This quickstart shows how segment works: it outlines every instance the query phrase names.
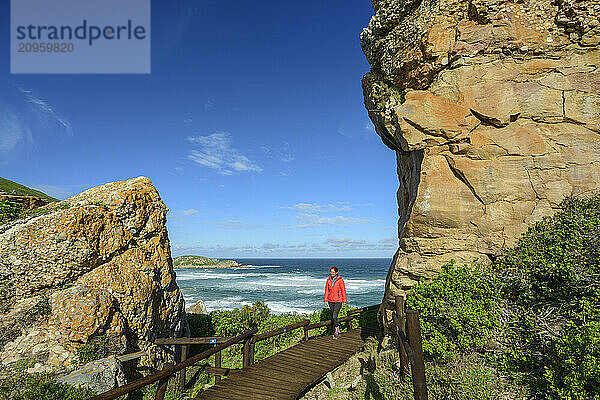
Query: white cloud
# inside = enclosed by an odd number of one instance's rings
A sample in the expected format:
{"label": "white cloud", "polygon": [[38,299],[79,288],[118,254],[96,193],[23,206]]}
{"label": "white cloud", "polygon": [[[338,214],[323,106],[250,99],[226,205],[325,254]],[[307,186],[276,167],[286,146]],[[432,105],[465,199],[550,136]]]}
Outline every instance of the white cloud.
{"label": "white cloud", "polygon": [[198,213],[198,210],[194,209],[186,209],[188,210],[184,210],[176,212],[170,212],[168,216],[171,217],[183,217],[190,216],[194,215]]}
{"label": "white cloud", "polygon": [[293,161],[295,158],[290,154],[286,152],[287,153],[282,153],[278,155],[279,159],[283,162],[287,163]]}
{"label": "white cloud", "polygon": [[298,203],[292,206],[284,208],[294,209],[299,211],[316,213],[329,212],[343,212],[352,211],[353,209],[345,203],[340,202],[336,204],[332,204],[322,205],[311,203]]}
{"label": "white cloud", "polygon": [[345,248],[349,247],[358,248],[375,247],[376,243],[371,242],[367,242],[366,240],[361,239],[339,238],[329,238],[323,243],[336,247],[341,247]]}
{"label": "white cloud", "polygon": [[0,113],[0,152],[8,152],[15,148],[20,141],[25,138],[29,141],[32,141],[31,133],[27,126],[23,125],[16,114],[8,110],[2,110]]}
{"label": "white cloud", "polygon": [[263,169],[231,146],[231,134],[224,132],[217,132],[207,136],[188,137],[187,141],[194,145],[200,146],[200,150],[192,150],[188,156],[189,159],[199,164],[215,170],[224,175],[232,175],[235,171],[239,172],[248,171],[261,172]]}
{"label": "white cloud", "polygon": [[17,87],[19,90],[25,97],[26,102],[30,103],[42,118],[41,119],[54,121],[61,129],[65,131],[68,136],[73,136],[73,130],[71,122],[54,109],[48,102],[35,95],[32,90]]}
{"label": "white cloud", "polygon": [[352,138],[352,135],[349,133],[344,129],[340,127],[339,129],[338,127],[337,133],[347,138]]}
{"label": "white cloud", "polygon": [[392,237],[387,237],[382,239],[378,241],[379,244],[384,245],[389,245],[398,246],[399,240],[397,236],[390,236]]}
{"label": "white cloud", "polygon": [[245,223],[241,221],[229,219],[225,221],[214,222],[216,224],[223,228],[228,229],[250,229],[259,227],[260,226],[255,224],[249,223]]}
{"label": "white cloud", "polygon": [[398,239],[395,237],[389,237],[380,240],[376,242],[370,242],[366,240],[362,239],[340,238],[330,238],[325,240],[324,244],[338,249],[357,249],[386,250],[390,250],[392,251],[396,249],[398,245]]}
{"label": "white cloud", "polygon": [[284,145],[278,149],[267,146],[264,145],[260,147],[263,153],[271,158],[275,158],[285,163],[289,163],[295,159],[289,151],[290,146],[289,143],[284,143]]}
{"label": "white cloud", "polygon": [[322,216],[312,213],[301,213],[295,217],[301,222],[299,224],[288,226],[292,229],[306,228],[323,225],[338,225],[361,224],[366,224],[372,222],[367,219],[361,218],[357,218],[341,216],[336,216],[330,217]]}

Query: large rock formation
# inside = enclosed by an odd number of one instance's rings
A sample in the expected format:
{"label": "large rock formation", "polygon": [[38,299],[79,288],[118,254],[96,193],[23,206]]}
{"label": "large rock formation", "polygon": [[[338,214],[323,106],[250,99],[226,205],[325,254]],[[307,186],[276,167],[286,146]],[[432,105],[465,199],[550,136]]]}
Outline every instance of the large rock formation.
{"label": "large rock formation", "polygon": [[0,359],[6,363],[22,358],[33,358],[49,366],[72,366],[77,348],[94,338],[107,335],[118,353],[147,350],[148,357],[142,358],[142,365],[157,367],[170,357],[151,342],[156,338],[179,335],[185,324],[184,300],[175,280],[166,225],[166,207],[149,179],[141,177],[127,181],[112,183],[88,190],[62,202],[50,204],[37,210],[35,215],[0,226],[0,277],[3,283],[0,288],[1,316]]}
{"label": "large rock formation", "polygon": [[452,259],[460,263],[476,259],[487,263],[515,243],[522,232],[544,215],[551,214],[565,196],[581,196],[600,191],[600,22],[600,2],[591,0],[384,0],[372,0],[375,14],[361,36],[361,44],[372,69],[363,78],[365,104],[379,136],[397,155],[399,224],[400,247],[388,274],[384,307],[390,309],[393,296],[405,293],[417,280],[434,276],[442,265]]}

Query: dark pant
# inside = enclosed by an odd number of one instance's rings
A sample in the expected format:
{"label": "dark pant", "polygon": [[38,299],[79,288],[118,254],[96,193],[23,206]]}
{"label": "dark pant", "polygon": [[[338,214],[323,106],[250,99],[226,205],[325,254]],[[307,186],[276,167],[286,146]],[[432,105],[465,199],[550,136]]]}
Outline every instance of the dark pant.
{"label": "dark pant", "polygon": [[339,327],[338,315],[342,305],[342,302],[333,302],[329,301],[329,306],[332,312],[332,315],[333,327]]}

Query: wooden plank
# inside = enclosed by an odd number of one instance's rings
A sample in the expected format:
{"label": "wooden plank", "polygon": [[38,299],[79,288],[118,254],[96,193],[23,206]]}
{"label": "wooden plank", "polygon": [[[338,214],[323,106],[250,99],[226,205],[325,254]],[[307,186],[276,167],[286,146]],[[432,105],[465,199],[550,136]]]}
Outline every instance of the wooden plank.
{"label": "wooden plank", "polygon": [[280,363],[296,363],[303,366],[307,368],[311,366],[318,367],[329,366],[334,362],[339,359],[347,359],[347,357],[333,357],[326,359],[318,361],[311,361],[308,355],[289,355],[285,358],[281,359]]}
{"label": "wooden plank", "polygon": [[221,400],[232,400],[229,396],[223,393],[221,393],[217,390],[214,390],[212,387],[205,390],[194,398],[194,400],[202,399]]}
{"label": "wooden plank", "polygon": [[263,380],[259,381],[251,379],[246,376],[238,379],[234,381],[233,380],[228,383],[228,387],[250,389],[257,391],[265,391],[273,393],[285,393],[291,395],[297,394],[296,390],[289,388],[284,380],[276,381],[277,382]]}
{"label": "wooden plank", "polygon": [[286,354],[299,355],[301,354],[310,356],[315,361],[321,360],[325,360],[331,357],[335,357],[337,355],[341,352],[345,352],[339,348],[334,351],[330,351],[326,352],[322,349],[294,349],[281,354]]}
{"label": "wooden plank", "polygon": [[245,372],[242,377],[236,377],[237,379],[230,378],[232,383],[241,382],[247,379],[248,380],[257,382],[261,382],[263,381],[275,384],[279,384],[291,389],[296,390],[295,388],[301,383],[299,382],[292,381],[287,377],[283,377],[279,375],[274,375],[268,372],[261,369],[262,370],[257,370]]}
{"label": "wooden plank", "polygon": [[260,397],[249,397],[243,393],[231,394],[230,393],[220,389],[214,390],[210,388],[198,395],[194,400],[248,400],[246,399],[260,400]]}
{"label": "wooden plank", "polygon": [[[295,354],[299,355],[300,354],[307,355],[311,357],[315,360],[325,360],[329,358],[338,356],[338,355],[356,351],[355,347],[351,346],[347,346],[341,347],[341,346],[334,350],[335,351],[330,351],[326,352],[322,349],[295,349],[292,351],[287,352],[284,354]],[[318,354],[318,357],[315,357],[315,354]]]}
{"label": "wooden plank", "polygon": [[274,376],[279,376],[283,373],[286,373],[288,379],[299,380],[303,379],[307,376],[312,376],[313,372],[306,369],[302,370],[298,370],[297,366],[289,366],[283,363],[278,365],[274,364],[262,365],[260,368],[265,371],[269,371],[270,374]]}
{"label": "wooden plank", "polygon": [[292,377],[284,377],[280,375],[274,375],[271,371],[267,371],[262,369],[257,369],[259,370],[250,371],[244,374],[249,379],[257,381],[264,381],[282,384],[287,387],[293,389],[297,387],[305,381],[301,379],[289,379]]}
{"label": "wooden plank", "polygon": [[253,392],[246,390],[242,387],[230,387],[224,384],[224,380],[221,384],[213,386],[216,389],[221,393],[228,394],[230,399],[237,399],[244,400],[254,398],[259,399],[280,400],[281,397],[271,391],[257,390]]}
{"label": "wooden plank", "polygon": [[280,359],[275,363],[271,364],[274,368],[285,367],[292,369],[294,373],[298,373],[298,370],[301,369],[307,373],[312,373],[313,370],[317,370],[329,365],[329,363],[317,363],[309,362],[308,360],[299,358],[286,357]]}
{"label": "wooden plank", "polygon": [[302,379],[306,376],[311,376],[312,372],[307,369],[302,370],[298,370],[297,365],[290,365],[284,362],[276,364],[262,365],[261,368],[262,369],[270,371],[274,375],[282,374],[283,373],[287,374],[289,379],[293,379],[292,376],[298,379]]}

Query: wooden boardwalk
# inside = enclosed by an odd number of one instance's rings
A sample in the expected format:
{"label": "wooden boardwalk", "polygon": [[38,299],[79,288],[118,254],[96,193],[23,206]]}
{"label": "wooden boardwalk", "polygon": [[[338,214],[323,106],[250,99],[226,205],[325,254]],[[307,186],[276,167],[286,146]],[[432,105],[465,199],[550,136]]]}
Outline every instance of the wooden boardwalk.
{"label": "wooden boardwalk", "polygon": [[343,363],[352,355],[362,348],[367,338],[377,334],[379,326],[375,324],[364,327],[360,327],[341,334],[339,338],[335,340],[330,336],[315,337],[255,363],[223,380],[218,384],[211,387],[195,398],[197,400],[248,400],[252,399],[269,400],[293,400],[298,398],[306,389],[319,380],[327,373]]}

